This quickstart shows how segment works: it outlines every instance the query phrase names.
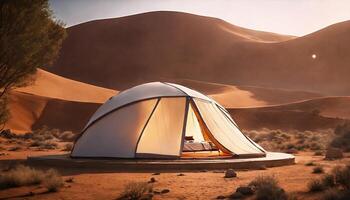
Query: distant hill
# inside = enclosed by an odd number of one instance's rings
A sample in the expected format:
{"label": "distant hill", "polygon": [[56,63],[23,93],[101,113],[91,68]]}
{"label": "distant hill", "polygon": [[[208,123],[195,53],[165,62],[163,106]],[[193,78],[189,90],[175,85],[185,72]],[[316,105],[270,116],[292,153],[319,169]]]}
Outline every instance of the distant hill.
{"label": "distant hill", "polygon": [[250,86],[237,86],[222,84],[199,81],[192,80],[186,79],[173,79],[169,81],[183,85],[201,92],[213,98],[222,105],[227,108],[252,107],[256,107],[263,106],[289,103],[304,100],[318,98],[322,96],[321,94],[309,92],[301,91],[287,90],[272,88],[266,88]]}
{"label": "distant hill", "polygon": [[[328,95],[350,95],[350,85],[349,81],[350,67],[350,21],[335,24],[319,31],[299,38],[246,29],[232,25],[219,19],[183,13],[165,12],[153,12],[112,19],[96,20],[67,28],[68,38],[64,41],[60,57],[49,70],[59,75],[83,82],[114,89],[124,89],[133,85],[149,81],[159,80],[161,77],[190,79],[234,85],[252,85],[261,87],[278,88],[307,91],[311,91]],[[311,58],[314,53],[316,58]]]}
{"label": "distant hill", "polygon": [[293,103],[275,106],[270,106],[254,108],[238,108],[228,109],[230,113],[235,119],[240,126],[242,128],[250,130],[265,128],[286,130],[290,129],[303,130],[309,130],[332,129],[341,124],[347,121],[350,122],[350,96],[345,97],[325,97]]}

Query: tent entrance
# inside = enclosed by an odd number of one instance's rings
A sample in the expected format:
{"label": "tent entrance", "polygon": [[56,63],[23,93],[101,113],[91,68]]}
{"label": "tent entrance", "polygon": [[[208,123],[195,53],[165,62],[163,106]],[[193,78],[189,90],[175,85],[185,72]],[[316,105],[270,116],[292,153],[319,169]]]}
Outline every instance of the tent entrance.
{"label": "tent entrance", "polygon": [[181,157],[184,158],[198,158],[219,157],[231,157],[231,154],[227,153],[227,151],[223,151],[219,144],[215,140],[203,121],[193,100],[190,100],[187,115],[185,134],[184,142]]}

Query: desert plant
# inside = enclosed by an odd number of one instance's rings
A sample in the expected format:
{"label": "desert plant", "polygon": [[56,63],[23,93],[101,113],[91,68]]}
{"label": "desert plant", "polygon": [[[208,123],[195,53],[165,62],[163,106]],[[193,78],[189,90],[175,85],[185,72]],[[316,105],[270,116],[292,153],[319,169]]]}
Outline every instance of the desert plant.
{"label": "desert plant", "polygon": [[317,192],[322,191],[326,189],[324,185],[321,180],[317,179],[315,179],[311,180],[308,184],[309,193],[310,192]]}
{"label": "desert plant", "polygon": [[63,151],[71,151],[73,147],[73,144],[72,143],[68,143],[64,145]]}
{"label": "desert plant", "polygon": [[289,198],[283,189],[279,187],[277,179],[273,176],[259,176],[249,183],[249,186],[254,187],[256,191],[256,199],[259,200],[285,200]]}
{"label": "desert plant", "polygon": [[313,168],[313,172],[311,173],[317,174],[324,173],[324,170],[322,166],[317,166]]}
{"label": "desert plant", "polygon": [[43,185],[46,187],[49,192],[55,192],[57,191],[64,185],[62,177],[60,176],[56,170],[51,169],[46,172],[45,177],[43,181]]}
{"label": "desert plant", "polygon": [[9,148],[8,147],[8,151],[18,151],[22,149],[22,147],[18,145],[14,145],[16,146],[13,146]]}
{"label": "desert plant", "polygon": [[0,175],[0,189],[5,189],[15,187],[30,185],[34,185],[42,183],[44,183],[45,187],[47,187],[48,191],[57,191],[58,188],[63,186],[63,182],[56,170],[50,169],[47,171],[38,170],[27,166],[19,165],[18,165]]}
{"label": "desert plant", "polygon": [[65,131],[61,133],[58,137],[61,141],[70,142],[72,142],[76,139],[77,135],[78,134],[75,134],[71,131]]}
{"label": "desert plant", "polygon": [[322,184],[326,187],[334,187],[335,185],[335,179],[333,175],[331,174],[326,174],[322,177],[321,181],[322,179]]}
{"label": "desert plant", "polygon": [[334,168],[333,167],[332,173],[334,176],[336,184],[338,184],[345,188],[345,189],[350,190],[350,166],[342,167],[338,166]]}
{"label": "desert plant", "polygon": [[305,166],[315,166],[315,164],[311,161],[306,163],[305,162]]}
{"label": "desert plant", "polygon": [[344,150],[349,150],[350,148],[350,123],[345,123],[345,124],[337,126],[334,131],[336,135],[336,137],[331,141],[330,145],[333,147],[340,148]]}
{"label": "desert plant", "polygon": [[28,185],[40,184],[42,181],[44,176],[45,176],[44,172],[25,166],[21,165],[18,166],[12,169],[7,172],[1,174],[0,177],[0,189],[4,189],[13,187],[17,187],[21,186]]}
{"label": "desert plant", "polygon": [[322,156],[324,153],[321,151],[317,151],[313,154],[316,156]]}
{"label": "desert plant", "polygon": [[[0,104],[5,104],[5,106],[0,106],[6,108],[6,103],[1,103],[11,89],[27,84],[35,73],[38,66],[49,66],[57,57],[62,42],[65,37],[65,29],[60,21],[55,20],[50,9],[48,0],[26,1],[20,1],[2,0],[0,4],[1,16],[1,24],[0,33],[1,37],[0,50],[1,59],[0,60]],[[4,109],[0,108],[0,126],[5,122],[2,118]]]}
{"label": "desert plant", "polygon": [[149,184],[145,182],[130,182],[125,186],[124,190],[118,199],[122,200],[123,199],[134,200],[138,200],[142,198],[147,192],[152,190],[152,185]]}

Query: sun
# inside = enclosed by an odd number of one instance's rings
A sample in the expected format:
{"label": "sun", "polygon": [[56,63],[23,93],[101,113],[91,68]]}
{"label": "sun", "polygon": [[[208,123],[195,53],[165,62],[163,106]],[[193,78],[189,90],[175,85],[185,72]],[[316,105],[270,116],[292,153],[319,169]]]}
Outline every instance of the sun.
{"label": "sun", "polygon": [[317,57],[317,55],[316,54],[312,54],[312,59],[316,59]]}

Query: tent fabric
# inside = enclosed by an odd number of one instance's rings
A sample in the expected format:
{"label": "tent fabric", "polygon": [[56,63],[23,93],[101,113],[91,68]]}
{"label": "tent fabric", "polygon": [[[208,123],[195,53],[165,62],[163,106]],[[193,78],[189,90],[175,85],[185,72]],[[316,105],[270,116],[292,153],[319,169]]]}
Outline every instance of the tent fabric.
{"label": "tent fabric", "polygon": [[161,98],[161,99],[156,109],[142,134],[139,142],[137,148],[137,154],[145,154],[156,155],[154,154],[165,155],[178,156],[180,152],[182,138],[182,134],[178,134],[183,132],[183,126],[184,122],[186,98]]}
{"label": "tent fabric", "polygon": [[177,88],[181,86],[180,85],[158,82],[152,82],[133,87],[127,90],[122,92],[115,96],[111,98],[99,108],[91,118],[85,127],[86,128],[92,123],[99,118],[111,111],[118,108],[130,103],[141,100],[160,97],[164,97],[164,96],[168,97],[189,96],[199,98],[203,98],[206,100],[211,100],[204,95],[197,92],[188,88],[186,89],[186,93],[182,90]]}
{"label": "tent fabric", "polygon": [[194,142],[201,142],[205,141],[203,135],[198,119],[193,109],[192,104],[190,104],[188,112],[187,117],[186,127],[185,136],[192,136],[194,140]]}
{"label": "tent fabric", "polygon": [[197,99],[193,99],[202,117],[210,132],[219,143],[232,153],[237,154],[258,154],[263,152],[249,141],[241,132],[225,115],[214,103],[210,102],[205,102]]}
{"label": "tent fabric", "polygon": [[72,151],[72,156],[79,156],[83,155],[86,157],[134,157],[136,149],[136,143],[145,124],[155,106],[158,99],[153,99],[140,102],[124,107],[119,110],[108,115],[102,120],[100,120],[95,123],[88,129],[84,132],[83,136],[78,139],[74,146],[74,151]]}
{"label": "tent fabric", "polygon": [[[144,158],[181,157],[182,152],[186,149],[191,150],[196,150],[199,146],[194,144],[198,144],[212,142],[221,152],[235,156],[261,156],[265,154],[264,150],[241,132],[234,121],[225,109],[213,100],[198,92],[180,85],[169,83],[154,82],[137,86],[124,91],[113,97],[100,107],[91,118],[75,143],[71,155],[73,157],[100,157],[123,158]],[[193,139],[193,146],[189,145],[185,140],[185,136]],[[209,150],[206,146],[201,145],[201,150]]]}

